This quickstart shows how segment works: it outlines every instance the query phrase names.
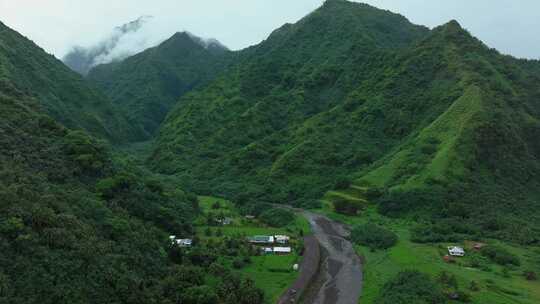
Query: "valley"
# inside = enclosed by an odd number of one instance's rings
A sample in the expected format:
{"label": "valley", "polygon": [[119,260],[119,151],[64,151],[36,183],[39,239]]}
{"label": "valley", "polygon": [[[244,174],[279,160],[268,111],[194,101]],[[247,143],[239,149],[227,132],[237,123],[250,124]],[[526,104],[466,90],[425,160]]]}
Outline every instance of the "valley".
{"label": "valley", "polygon": [[454,19],[433,27],[415,24],[402,15],[354,1],[328,0],[296,22],[281,25],[261,42],[242,49],[230,49],[217,40],[201,38],[183,29],[140,52],[127,50],[115,58],[107,50],[134,43],[134,35],[153,17],[145,16],[113,30],[112,44],[73,49],[63,62],[0,21],[0,304],[267,304],[280,303],[331,304],[459,304],[540,304],[540,60],[514,58],[490,47]]}

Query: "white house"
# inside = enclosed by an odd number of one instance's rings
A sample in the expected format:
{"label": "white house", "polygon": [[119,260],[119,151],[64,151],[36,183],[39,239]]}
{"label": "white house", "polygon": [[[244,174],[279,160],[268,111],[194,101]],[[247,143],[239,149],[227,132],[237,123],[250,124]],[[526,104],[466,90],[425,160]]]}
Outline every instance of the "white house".
{"label": "white house", "polygon": [[266,247],[261,250],[266,254],[271,254],[273,253],[273,249],[269,247]]}
{"label": "white house", "polygon": [[181,247],[191,247],[192,245],[192,239],[177,239],[176,242],[177,245]]}
{"label": "white house", "polygon": [[465,252],[463,248],[462,247],[454,246],[450,246],[449,248],[448,246],[448,251],[451,256],[464,256],[465,254]]}
{"label": "white house", "polygon": [[292,251],[291,247],[274,247],[273,250],[274,254],[279,254],[283,255],[290,254]]}
{"label": "white house", "polygon": [[275,235],[274,238],[276,243],[282,244],[286,244],[290,241],[290,237],[285,235]]}

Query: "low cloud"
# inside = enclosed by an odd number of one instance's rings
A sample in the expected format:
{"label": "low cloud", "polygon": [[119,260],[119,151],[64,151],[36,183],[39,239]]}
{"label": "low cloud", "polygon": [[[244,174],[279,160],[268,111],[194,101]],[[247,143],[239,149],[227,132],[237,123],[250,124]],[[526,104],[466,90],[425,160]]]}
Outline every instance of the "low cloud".
{"label": "low cloud", "polygon": [[141,16],[138,19],[117,27],[107,36],[95,44],[87,47],[75,46],[72,49],[63,59],[66,65],[78,72],[85,75],[94,67],[98,65],[122,60],[132,55],[142,51],[149,47],[153,46],[157,43],[145,29],[152,20],[153,16]]}

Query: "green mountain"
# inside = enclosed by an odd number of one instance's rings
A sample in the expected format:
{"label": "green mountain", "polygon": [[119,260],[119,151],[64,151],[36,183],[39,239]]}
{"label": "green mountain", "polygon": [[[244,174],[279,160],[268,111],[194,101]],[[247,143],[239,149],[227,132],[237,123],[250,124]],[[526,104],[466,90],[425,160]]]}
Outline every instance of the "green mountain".
{"label": "green mountain", "polygon": [[[338,1],[327,1],[325,5],[294,25],[286,25],[272,33],[267,40],[238,54],[239,62],[206,88],[187,94],[169,115],[161,130],[152,164],[164,172],[184,174],[186,183],[201,183],[192,187],[200,191],[214,189],[219,193],[231,194],[255,188],[259,193],[280,192],[283,200],[295,200],[301,197],[318,198],[333,181],[336,175],[353,172],[363,164],[342,165],[354,155],[362,159],[362,150],[384,149],[385,143],[372,139],[366,141],[355,134],[359,131],[331,122],[317,128],[316,122],[324,118],[324,113],[336,113],[335,108],[346,100],[350,92],[361,83],[372,80],[375,72],[384,68],[385,62],[393,58],[396,50],[403,50],[429,33],[428,29],[409,23],[404,17],[376,9],[367,5]],[[330,133],[319,133],[338,127],[341,139]],[[337,155],[328,154],[338,146],[348,146]],[[347,107],[353,109],[357,106],[352,99]],[[280,187],[274,187],[274,181],[279,183]],[[357,136],[358,142],[351,143]],[[346,119],[353,118],[348,113]]]}
{"label": "green mountain", "polygon": [[[208,86],[184,96],[164,122],[150,164],[159,171],[179,175],[185,186],[196,191],[236,197],[237,201],[251,205],[266,201],[309,206],[334,187],[345,188],[352,181],[350,188],[333,193],[333,199],[363,201],[364,192],[386,194],[374,198],[379,204],[379,211],[388,215],[418,214],[431,219],[450,217],[485,228],[504,217],[507,224],[504,231],[490,231],[500,236],[518,237],[512,230],[521,225],[538,227],[538,206],[540,157],[537,138],[539,134],[538,63],[524,61],[501,55],[485,46],[454,21],[432,30],[410,24],[404,17],[363,4],[332,0],[296,24],[283,26],[261,44],[240,52],[238,63]],[[533,233],[528,231],[519,237],[525,242],[534,241]],[[523,221],[531,216],[537,221]]]}
{"label": "green mountain", "polygon": [[152,137],[162,121],[181,95],[212,80],[225,66],[229,53],[227,49],[215,40],[205,41],[186,32],[177,33],[158,46],[131,57],[123,61],[98,66],[89,72],[88,79],[96,83],[128,116],[130,124],[138,127],[144,131],[144,137]]}
{"label": "green mountain", "polygon": [[[53,101],[63,101],[65,107],[74,106],[59,97],[83,97],[90,91],[81,78],[76,77],[51,56],[46,56],[26,39],[3,27],[0,33],[0,278],[0,303],[20,304],[37,303],[49,304],[100,303],[218,303],[230,304],[262,303],[262,291],[254,287],[252,282],[224,269],[211,272],[208,267],[220,256],[238,256],[238,251],[229,247],[225,255],[223,245],[214,244],[211,248],[186,251],[171,245],[170,234],[190,238],[194,233],[193,222],[200,212],[197,196],[180,190],[174,180],[154,175],[137,166],[128,158],[112,152],[105,142],[95,139],[81,130],[71,130],[58,122],[48,114]],[[84,107],[72,115],[87,115]]]}
{"label": "green mountain", "polygon": [[102,93],[88,85],[83,78],[68,68],[61,62],[41,49],[31,41],[0,23],[0,79],[7,79],[19,90],[28,95],[35,96],[45,111],[68,128],[86,130],[95,135],[119,142],[137,139],[137,132],[129,125],[127,121]]}

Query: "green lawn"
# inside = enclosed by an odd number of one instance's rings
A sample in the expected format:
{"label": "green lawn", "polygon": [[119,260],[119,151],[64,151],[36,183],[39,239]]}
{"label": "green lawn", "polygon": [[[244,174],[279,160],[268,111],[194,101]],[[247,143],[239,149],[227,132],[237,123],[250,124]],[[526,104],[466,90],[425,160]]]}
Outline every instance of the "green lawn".
{"label": "green lawn", "polygon": [[[387,250],[372,251],[365,247],[357,246],[357,252],[365,258],[364,275],[364,285],[361,299],[362,304],[373,304],[383,284],[402,270],[415,269],[429,274],[435,277],[443,270],[453,274],[457,277],[460,289],[465,290],[472,295],[472,303],[485,304],[503,304],[512,303],[527,304],[540,303],[540,281],[531,282],[526,280],[522,274],[524,270],[534,269],[538,271],[540,267],[540,248],[536,247],[524,248],[501,243],[494,240],[488,240],[488,243],[503,246],[521,258],[522,266],[511,269],[509,278],[503,276],[501,266],[489,263],[483,270],[468,267],[473,251],[467,249],[467,256],[457,260],[456,264],[450,264],[443,261],[442,256],[447,253],[445,249],[448,244],[417,244],[410,241],[409,229],[414,223],[406,220],[390,219],[377,214],[373,207],[369,208],[363,215],[354,217],[345,216],[334,213],[326,202],[322,209],[314,210],[325,214],[334,219],[352,225],[370,222],[387,228],[395,232],[400,237],[397,245]],[[471,292],[468,288],[472,279],[480,285],[480,292]]]}
{"label": "green lawn", "polygon": [[249,266],[241,271],[255,281],[256,286],[265,291],[266,301],[269,303],[276,303],[279,296],[293,283],[299,273],[292,270],[292,266],[300,260],[297,254],[286,256],[279,256],[273,255],[253,257],[252,262]]}
{"label": "green lawn", "polygon": [[[224,236],[229,236],[244,237],[256,235],[271,235],[284,234],[293,237],[293,243],[301,239],[301,234],[308,234],[310,230],[309,222],[304,217],[298,216],[294,222],[287,226],[282,228],[269,227],[265,225],[257,220],[248,220],[239,214],[234,205],[229,201],[218,198],[205,196],[199,196],[199,205],[203,214],[196,221],[197,236],[201,239],[205,239],[210,238],[204,235],[204,231],[209,227],[215,233],[219,229]],[[273,255],[257,256],[251,256],[251,263],[247,266],[239,270],[244,275],[254,280],[256,286],[262,289],[265,294],[265,299],[267,303],[275,303],[279,297],[294,281],[299,273],[292,270],[293,265],[300,262],[301,257],[299,257],[297,251],[290,255],[282,256]],[[222,213],[233,220],[231,225],[215,227],[217,226],[207,226],[206,214],[210,212],[213,213]],[[220,208],[215,210],[212,206],[215,202],[219,202]],[[231,264],[230,260],[224,264]],[[216,238],[215,234],[212,238]]]}

